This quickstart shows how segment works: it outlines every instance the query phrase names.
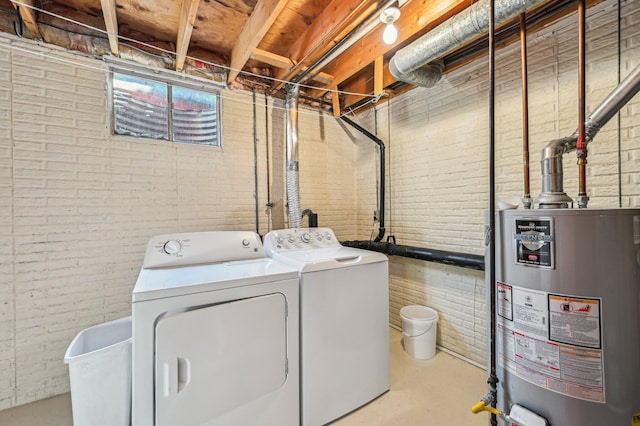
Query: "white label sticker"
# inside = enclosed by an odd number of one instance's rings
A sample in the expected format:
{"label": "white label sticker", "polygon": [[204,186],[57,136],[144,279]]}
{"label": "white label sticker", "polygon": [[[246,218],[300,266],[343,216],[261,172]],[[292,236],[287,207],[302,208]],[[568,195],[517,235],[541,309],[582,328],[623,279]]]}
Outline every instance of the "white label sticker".
{"label": "white label sticker", "polygon": [[[501,367],[520,378],[543,388],[576,398],[601,403],[605,403],[604,367],[600,331],[602,327],[600,311],[601,307],[601,299],[561,295],[527,289],[498,282],[498,318],[497,331],[500,341],[498,348],[498,362]],[[513,318],[500,314],[509,312],[506,306],[501,307],[500,294],[504,298],[508,293],[511,298]]]}
{"label": "white label sticker", "polygon": [[574,345],[592,348],[601,348],[600,330],[600,299],[594,299],[578,298],[549,294],[549,300],[550,322],[549,320],[550,339],[554,341]]}

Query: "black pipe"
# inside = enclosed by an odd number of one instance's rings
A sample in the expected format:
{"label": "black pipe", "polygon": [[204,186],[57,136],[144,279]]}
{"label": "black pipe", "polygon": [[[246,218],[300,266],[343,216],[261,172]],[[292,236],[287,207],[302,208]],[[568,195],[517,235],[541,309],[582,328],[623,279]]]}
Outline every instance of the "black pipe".
{"label": "black pipe", "polygon": [[347,117],[343,115],[339,118],[366,136],[377,144],[380,149],[380,177],[379,200],[378,212],[379,216],[379,232],[374,241],[378,242],[382,240],[385,234],[385,225],[384,221],[385,217],[385,153],[385,146],[382,140],[364,128]]}
{"label": "black pipe", "polygon": [[380,252],[388,255],[405,257],[462,267],[479,270],[485,270],[485,264],[484,256],[440,250],[411,246],[402,245],[386,242],[364,241],[347,241],[340,243],[345,246]]}
{"label": "black pipe", "polygon": [[[489,179],[489,224],[488,235],[490,264],[489,269],[490,324],[489,337],[489,343],[491,356],[488,380],[490,404],[495,409],[497,405],[497,386],[498,382],[496,360],[496,278],[495,213],[495,157],[496,146],[495,139],[495,49],[496,45],[495,36],[495,0],[489,0],[489,28],[488,33],[489,49],[488,53],[489,59]],[[490,421],[491,426],[497,426],[497,416],[491,412]]]}

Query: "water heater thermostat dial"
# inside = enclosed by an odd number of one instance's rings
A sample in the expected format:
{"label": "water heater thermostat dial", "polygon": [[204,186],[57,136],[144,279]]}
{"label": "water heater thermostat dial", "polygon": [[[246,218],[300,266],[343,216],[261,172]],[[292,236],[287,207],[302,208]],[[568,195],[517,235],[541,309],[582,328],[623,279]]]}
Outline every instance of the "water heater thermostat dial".
{"label": "water heater thermostat dial", "polygon": [[173,255],[179,253],[182,248],[182,244],[177,240],[170,240],[164,243],[163,249],[166,254]]}

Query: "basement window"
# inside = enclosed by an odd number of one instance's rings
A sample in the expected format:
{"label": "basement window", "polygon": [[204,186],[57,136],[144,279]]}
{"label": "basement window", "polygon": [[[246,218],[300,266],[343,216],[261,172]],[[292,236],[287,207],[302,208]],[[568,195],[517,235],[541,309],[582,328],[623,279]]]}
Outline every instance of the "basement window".
{"label": "basement window", "polygon": [[112,84],[113,134],[211,146],[221,146],[220,137],[220,119],[219,90],[216,86],[208,87],[202,83],[198,85],[152,78],[146,76],[113,71],[112,76]]}

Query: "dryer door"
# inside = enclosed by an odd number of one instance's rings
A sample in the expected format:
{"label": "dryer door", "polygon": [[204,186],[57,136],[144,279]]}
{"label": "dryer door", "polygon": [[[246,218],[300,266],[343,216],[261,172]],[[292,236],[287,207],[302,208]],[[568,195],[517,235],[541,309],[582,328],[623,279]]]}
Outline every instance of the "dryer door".
{"label": "dryer door", "polygon": [[155,339],[156,350],[155,361],[156,388],[155,393],[155,426],[198,425],[209,422],[218,416],[279,388],[285,383],[287,373],[286,320],[286,301],[284,295],[277,293],[202,308],[165,317],[157,323]]}

